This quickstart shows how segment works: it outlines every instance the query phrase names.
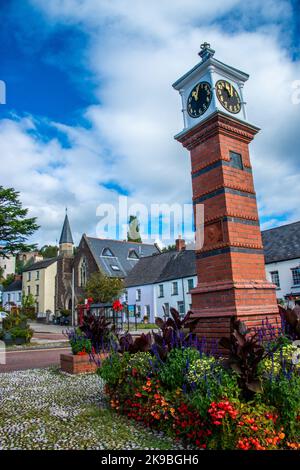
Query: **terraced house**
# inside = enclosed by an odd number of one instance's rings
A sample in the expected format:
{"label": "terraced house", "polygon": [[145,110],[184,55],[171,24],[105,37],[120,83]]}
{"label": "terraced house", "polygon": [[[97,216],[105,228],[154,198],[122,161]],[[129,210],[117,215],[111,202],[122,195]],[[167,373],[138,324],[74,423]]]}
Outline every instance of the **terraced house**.
{"label": "terraced house", "polygon": [[32,294],[35,298],[36,306],[36,310],[38,317],[44,317],[48,309],[53,314],[55,310],[55,283],[57,271],[57,258],[50,258],[39,261],[26,268],[23,273],[22,289],[25,295]]}

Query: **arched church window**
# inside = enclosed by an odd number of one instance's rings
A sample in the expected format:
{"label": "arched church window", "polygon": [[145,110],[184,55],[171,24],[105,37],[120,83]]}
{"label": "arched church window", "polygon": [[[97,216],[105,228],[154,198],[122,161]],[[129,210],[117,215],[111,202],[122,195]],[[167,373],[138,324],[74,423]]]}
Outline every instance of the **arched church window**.
{"label": "arched church window", "polygon": [[81,259],[79,269],[79,285],[83,287],[86,285],[87,279],[87,262],[85,257]]}

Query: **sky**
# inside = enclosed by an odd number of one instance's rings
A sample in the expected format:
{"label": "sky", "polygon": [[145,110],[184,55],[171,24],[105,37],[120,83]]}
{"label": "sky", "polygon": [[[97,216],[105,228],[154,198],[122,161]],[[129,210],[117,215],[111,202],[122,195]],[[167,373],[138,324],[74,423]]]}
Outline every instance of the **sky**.
{"label": "sky", "polygon": [[[299,159],[300,137],[300,103],[292,99],[298,79],[300,87],[300,9],[298,0],[210,0],[68,0],[0,0],[0,80],[5,81],[7,90],[6,105],[0,105],[0,184],[18,190],[22,201],[31,216],[36,216],[41,227],[31,240],[41,245],[55,243],[59,238],[66,206],[76,243],[84,232],[95,237],[99,221],[99,205],[112,204],[118,207],[119,196],[128,196],[128,204],[142,204],[148,207],[152,203],[189,204],[192,197],[189,154],[173,137],[183,128],[179,95],[170,85],[196,64],[201,43],[208,41],[216,52],[216,58],[251,75],[244,89],[249,121],[261,129],[250,148],[262,230],[300,219],[300,170]],[[142,222],[148,218],[141,215]]]}

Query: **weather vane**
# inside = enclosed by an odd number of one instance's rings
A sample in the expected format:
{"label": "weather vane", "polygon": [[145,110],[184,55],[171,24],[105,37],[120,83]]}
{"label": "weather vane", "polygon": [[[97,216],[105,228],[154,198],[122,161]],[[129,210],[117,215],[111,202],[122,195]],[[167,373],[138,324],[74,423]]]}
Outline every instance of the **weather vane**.
{"label": "weather vane", "polygon": [[197,54],[202,58],[202,62],[206,61],[207,60],[214,55],[215,51],[216,50],[213,50],[208,42],[204,42],[200,47],[201,51]]}

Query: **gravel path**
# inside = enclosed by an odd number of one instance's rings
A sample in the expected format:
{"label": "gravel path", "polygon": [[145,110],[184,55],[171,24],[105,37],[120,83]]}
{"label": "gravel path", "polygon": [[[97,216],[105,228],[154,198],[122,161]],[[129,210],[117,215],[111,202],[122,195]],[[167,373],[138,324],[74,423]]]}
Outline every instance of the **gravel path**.
{"label": "gravel path", "polygon": [[64,374],[54,368],[50,369],[37,369],[0,374],[0,449],[148,449],[180,449],[179,445],[158,433],[154,433],[125,418],[118,415],[107,408],[103,390],[103,383],[97,375],[81,375],[75,376]]}

